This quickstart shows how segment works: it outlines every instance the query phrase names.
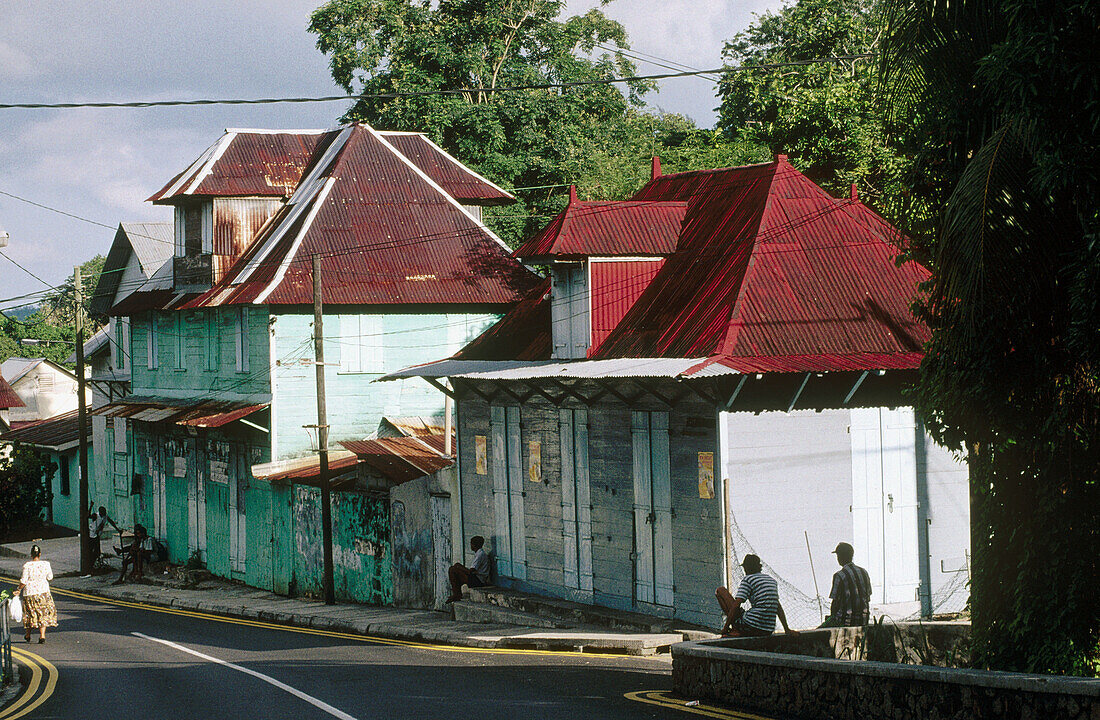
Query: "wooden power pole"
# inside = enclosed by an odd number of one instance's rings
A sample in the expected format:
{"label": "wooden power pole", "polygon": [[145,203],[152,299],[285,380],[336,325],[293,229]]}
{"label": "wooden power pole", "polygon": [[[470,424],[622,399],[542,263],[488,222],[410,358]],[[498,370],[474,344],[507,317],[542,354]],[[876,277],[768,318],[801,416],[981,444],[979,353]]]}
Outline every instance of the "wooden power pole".
{"label": "wooden power pole", "polygon": [[86,432],[87,415],[85,381],[85,361],[83,347],[83,299],[81,269],[79,265],[74,268],[75,310],[76,373],[77,377],[79,458],[79,477],[78,481],[79,495],[80,559],[80,570],[83,575],[91,574],[93,562],[88,522],[89,500],[88,469],[88,440]]}
{"label": "wooden power pole", "polygon": [[325,604],[335,605],[332,539],[331,492],[329,481],[328,456],[328,430],[326,408],[324,352],[323,347],[323,321],[321,269],[319,255],[314,254],[312,260],[314,312],[314,332],[317,414],[317,423],[323,551],[323,589]]}

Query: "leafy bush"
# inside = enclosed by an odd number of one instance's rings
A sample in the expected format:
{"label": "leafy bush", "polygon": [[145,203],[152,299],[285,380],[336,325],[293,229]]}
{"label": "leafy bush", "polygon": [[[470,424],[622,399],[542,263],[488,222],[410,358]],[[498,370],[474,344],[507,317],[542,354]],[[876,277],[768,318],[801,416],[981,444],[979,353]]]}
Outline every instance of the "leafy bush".
{"label": "leafy bush", "polygon": [[28,446],[16,444],[8,456],[0,458],[0,538],[6,538],[12,533],[29,531],[44,527],[44,510],[52,499],[50,487],[48,480],[58,468],[48,455]]}

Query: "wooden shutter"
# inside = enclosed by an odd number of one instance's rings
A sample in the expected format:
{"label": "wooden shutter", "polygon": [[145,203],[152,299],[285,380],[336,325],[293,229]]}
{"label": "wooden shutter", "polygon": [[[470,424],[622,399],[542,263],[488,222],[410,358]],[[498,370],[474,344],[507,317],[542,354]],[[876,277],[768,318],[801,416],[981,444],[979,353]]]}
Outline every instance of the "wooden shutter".
{"label": "wooden shutter", "polygon": [[632,418],[633,472],[634,498],[635,553],[635,597],[638,602],[652,603],[654,599],[653,586],[652,479],[651,470],[650,435],[648,412],[634,410]]}
{"label": "wooden shutter", "polygon": [[525,528],[524,505],[524,478],[521,445],[520,410],[519,406],[508,406],[506,415],[507,419],[506,423],[508,448],[507,463],[511,524],[512,576],[517,579],[526,579]]}
{"label": "wooden shutter", "polygon": [[507,456],[505,440],[505,407],[491,406],[490,442],[491,471],[493,486],[493,497],[496,562],[498,573],[512,578],[511,526],[507,471]]}
{"label": "wooden shutter", "polygon": [[577,522],[578,526],[577,531],[579,547],[578,559],[579,563],[578,570],[581,590],[591,592],[593,588],[592,545],[592,528],[589,465],[589,441],[587,409],[574,410],[574,446]]}
{"label": "wooden shutter", "polygon": [[559,410],[559,434],[561,450],[561,462],[563,541],[563,556],[564,586],[571,588],[579,588],[578,559],[578,523],[576,497],[575,467],[574,424],[573,410],[564,408]]}
{"label": "wooden shutter", "polygon": [[672,550],[672,512],[668,412],[653,412],[649,413],[650,427],[651,469],[653,508],[654,580],[655,602],[660,605],[672,606],[674,592]]}

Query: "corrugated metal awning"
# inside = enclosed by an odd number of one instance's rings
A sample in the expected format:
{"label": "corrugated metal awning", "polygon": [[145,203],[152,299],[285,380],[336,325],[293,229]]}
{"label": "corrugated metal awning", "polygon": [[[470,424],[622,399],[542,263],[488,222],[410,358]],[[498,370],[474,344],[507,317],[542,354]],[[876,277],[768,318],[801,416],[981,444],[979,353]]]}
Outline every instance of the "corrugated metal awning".
{"label": "corrugated metal awning", "polygon": [[255,403],[202,399],[186,399],[142,396],[129,396],[124,399],[93,410],[90,414],[111,417],[119,417],[146,422],[173,422],[179,425],[204,428],[217,428],[271,406],[270,403]]}

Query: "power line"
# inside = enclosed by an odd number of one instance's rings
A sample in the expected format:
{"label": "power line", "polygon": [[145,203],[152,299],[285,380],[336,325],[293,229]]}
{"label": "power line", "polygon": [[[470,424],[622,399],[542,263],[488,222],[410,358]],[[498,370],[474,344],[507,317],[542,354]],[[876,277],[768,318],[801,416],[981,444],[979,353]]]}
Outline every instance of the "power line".
{"label": "power line", "polygon": [[822,57],[798,61],[723,67],[704,70],[689,70],[658,74],[625,76],[582,81],[490,87],[474,87],[417,91],[398,91],[386,93],[368,93],[344,95],[256,98],[249,99],[239,98],[137,101],[62,102],[58,103],[0,103],[0,109],[68,109],[91,108],[136,108],[223,105],[261,105],[266,104],[374,100],[499,93],[573,88],[730,73],[840,62],[875,57],[874,53],[863,53]]}

